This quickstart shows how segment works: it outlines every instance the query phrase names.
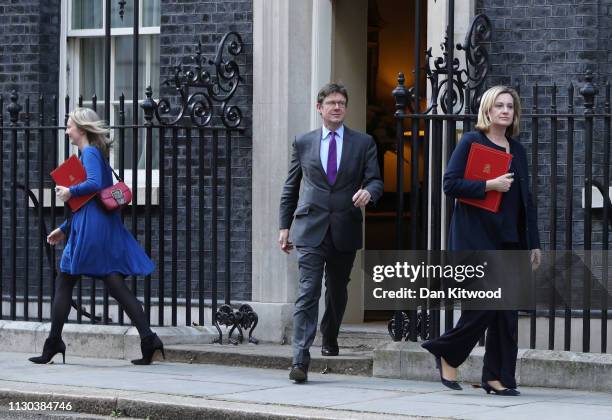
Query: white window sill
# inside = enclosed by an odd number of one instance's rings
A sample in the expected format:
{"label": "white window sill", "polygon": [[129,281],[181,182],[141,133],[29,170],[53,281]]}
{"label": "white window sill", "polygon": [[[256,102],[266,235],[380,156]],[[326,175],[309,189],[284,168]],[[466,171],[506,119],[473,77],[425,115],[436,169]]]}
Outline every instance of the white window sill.
{"label": "white window sill", "polygon": [[[599,190],[595,187],[592,187],[592,204],[591,208],[603,208],[603,199],[602,195]],[[581,205],[582,203],[582,208],[585,208],[585,188],[582,188],[582,198]],[[612,187],[609,187],[609,191],[608,194],[611,199],[612,197]]]}
{"label": "white window sill", "polygon": [[[49,188],[45,188],[43,191],[43,208],[51,208],[51,193],[56,194],[53,190]],[[140,186],[142,187],[138,187],[137,196],[137,207],[145,207],[145,186]],[[156,207],[159,203],[159,187],[153,185],[151,196],[151,205]],[[56,207],[63,207],[64,203],[60,200],[56,198]],[[40,202],[38,189],[31,189],[33,193]],[[33,209],[34,205],[30,199],[29,201],[29,207]],[[130,202],[129,206],[133,205]]]}

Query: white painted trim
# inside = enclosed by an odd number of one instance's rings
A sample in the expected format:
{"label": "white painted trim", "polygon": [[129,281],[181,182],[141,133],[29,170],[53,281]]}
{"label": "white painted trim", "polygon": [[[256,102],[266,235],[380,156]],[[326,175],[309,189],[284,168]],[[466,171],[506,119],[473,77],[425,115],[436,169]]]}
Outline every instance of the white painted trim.
{"label": "white painted trim", "polygon": [[[71,0],[61,0],[61,8],[60,19],[65,18],[65,20],[60,20],[60,70],[59,93],[59,116],[58,125],[62,126],[64,122],[62,118],[66,113],[64,97],[70,96],[71,107],[77,106],[78,100],[76,93],[80,91],[79,67],[78,63],[81,44],[80,39],[85,38],[104,38],[104,29],[92,29],[74,30],[70,29],[71,23]],[[128,36],[133,34],[133,28],[111,28],[111,97],[110,104],[103,104],[111,107],[109,124],[114,125],[115,120],[114,109],[119,103],[119,98],[114,98],[115,78],[115,62],[116,36]],[[140,20],[141,24],[139,30],[140,35],[146,35],[141,46],[145,54],[145,86],[140,87],[143,89],[151,83],[151,65],[152,43],[149,35],[160,35],[160,27],[142,27],[143,9],[141,1],[140,13]],[[64,161],[64,134],[58,131],[58,165]],[[155,168],[152,172],[152,183],[154,188],[159,187],[159,170]],[[125,182],[131,185],[132,169],[126,169],[124,174]],[[138,169],[138,180],[145,180],[145,169]],[[83,98],[83,105],[91,105],[91,98]],[[132,100],[125,100],[126,108],[132,105]],[[67,66],[70,62],[70,80],[68,80]],[[104,97],[98,97],[98,104],[104,103]],[[70,147],[70,154],[76,153],[76,147]],[[73,43],[72,47],[68,48],[68,41]],[[140,104],[144,100],[138,100]],[[102,24],[104,28],[104,17]]]}
{"label": "white painted trim", "polygon": [[[332,53],[332,37],[333,5],[331,0],[314,0],[312,12],[312,51],[311,55],[312,59],[311,86],[311,98],[316,98],[319,88],[331,80]],[[310,128],[314,129],[320,126],[321,122],[318,114],[314,105],[311,107],[310,122]]]}
{"label": "white painted trim", "polygon": [[[50,188],[44,188],[43,191],[43,204],[42,202],[44,208],[51,208],[51,195],[55,192]],[[137,207],[141,207],[145,205],[146,190],[144,185],[138,187],[137,203]],[[151,205],[156,206],[159,204],[159,186],[152,186]],[[39,189],[32,189],[31,191],[40,203],[39,196]],[[56,207],[62,208],[65,204],[60,200],[56,198]],[[33,208],[35,207],[31,200],[29,200],[29,207]],[[132,206],[131,202],[128,206]],[[131,185],[128,184],[132,190]]]}

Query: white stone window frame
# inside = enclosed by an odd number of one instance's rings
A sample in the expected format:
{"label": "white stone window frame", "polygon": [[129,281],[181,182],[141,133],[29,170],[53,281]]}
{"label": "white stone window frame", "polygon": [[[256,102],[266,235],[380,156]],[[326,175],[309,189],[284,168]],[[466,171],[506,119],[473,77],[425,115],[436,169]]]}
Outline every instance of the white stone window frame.
{"label": "white stone window frame", "polygon": [[[105,2],[101,0],[102,4],[102,27],[98,29],[72,29],[72,0],[61,0],[59,91],[59,126],[65,124],[62,118],[66,113],[64,98],[69,95],[71,108],[77,104],[80,81],[77,69],[68,69],[68,63],[77,63],[79,59],[79,42],[74,43],[74,48],[69,48],[69,39],[88,38],[88,37],[105,38]],[[113,98],[114,90],[115,46],[114,37],[133,34],[133,27],[111,28],[111,36],[113,40],[111,44],[111,84],[110,88],[111,94],[111,106],[118,107],[120,98]],[[145,48],[146,69],[145,84],[138,88],[143,91],[151,80],[151,42],[141,43],[140,48]],[[139,35],[160,35],[160,26],[147,27],[142,25],[143,19],[143,0],[137,0],[140,2]],[[146,173],[145,169],[138,169],[138,182],[137,201],[140,206],[145,204],[145,181]],[[158,204],[157,193],[159,183],[159,169],[152,169],[153,200],[152,204]],[[58,133],[58,145],[59,165],[64,159],[64,147],[65,143],[63,133]],[[124,169],[124,181],[132,187],[133,169]],[[92,106],[91,98],[83,97],[83,106]],[[125,99],[125,110],[132,108],[132,100]],[[110,112],[110,126],[115,125],[115,114]],[[103,92],[97,93],[99,104],[104,101]],[[44,202],[47,206],[50,193],[45,192]],[[76,153],[76,147],[70,146],[70,154]],[[111,164],[115,168],[114,156],[111,156]],[[159,86],[154,86],[154,93],[158,92]],[[131,125],[132,121],[126,121],[126,125]],[[68,81],[68,72],[72,77]],[[138,101],[142,103],[142,98]]]}

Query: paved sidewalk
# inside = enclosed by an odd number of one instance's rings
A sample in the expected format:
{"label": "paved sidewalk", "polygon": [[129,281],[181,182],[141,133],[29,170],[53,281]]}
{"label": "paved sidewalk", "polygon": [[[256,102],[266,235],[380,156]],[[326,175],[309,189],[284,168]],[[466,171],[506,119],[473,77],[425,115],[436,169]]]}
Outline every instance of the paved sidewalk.
{"label": "paved sidewalk", "polygon": [[612,394],[544,388],[520,388],[523,395],[517,398],[487,395],[481,390],[464,383],[464,391],[449,391],[438,383],[329,374],[311,373],[307,384],[295,385],[288,380],[288,371],[212,365],[162,362],[147,366],[133,366],[128,361],[67,356],[67,364],[60,364],[36,365],[27,362],[27,353],[0,353],[0,408],[7,411],[10,401],[71,401],[75,411],[109,416],[113,411],[140,418],[237,418],[373,419],[415,418],[420,416],[436,418],[516,420],[525,419],[610,419],[612,411]]}

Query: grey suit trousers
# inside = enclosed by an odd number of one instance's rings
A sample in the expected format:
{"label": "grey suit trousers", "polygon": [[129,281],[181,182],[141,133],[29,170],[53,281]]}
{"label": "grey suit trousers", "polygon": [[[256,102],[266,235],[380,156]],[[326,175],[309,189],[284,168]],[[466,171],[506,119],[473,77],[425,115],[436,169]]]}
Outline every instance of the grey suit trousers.
{"label": "grey suit trousers", "polygon": [[326,287],[325,300],[325,310],[321,323],[321,330],[324,345],[337,346],[337,337],[347,303],[347,285],[357,251],[342,252],[335,249],[330,230],[328,230],[322,243],[316,247],[296,246],[298,256],[299,276],[298,294],[295,305],[293,322],[293,363],[301,363],[308,366],[310,359],[309,349],[315,339],[318,316],[318,304],[321,293],[322,281],[324,274]]}

